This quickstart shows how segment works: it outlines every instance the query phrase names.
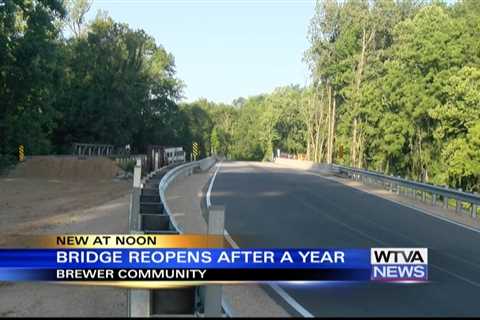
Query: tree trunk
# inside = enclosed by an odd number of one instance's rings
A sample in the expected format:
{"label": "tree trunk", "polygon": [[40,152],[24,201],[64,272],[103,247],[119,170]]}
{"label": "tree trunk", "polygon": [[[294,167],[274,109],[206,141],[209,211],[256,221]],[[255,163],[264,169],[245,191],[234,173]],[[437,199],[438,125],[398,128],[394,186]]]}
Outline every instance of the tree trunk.
{"label": "tree trunk", "polygon": [[364,148],[363,145],[364,141],[363,136],[361,130],[361,126],[357,123],[359,122],[357,114],[359,107],[360,88],[366,62],[366,54],[368,46],[372,43],[375,35],[375,28],[372,30],[367,39],[367,34],[366,27],[364,27],[362,37],[362,47],[359,61],[357,67],[355,79],[355,89],[353,99],[353,111],[354,115],[353,124],[353,129],[351,145],[351,165],[355,167],[361,167],[363,164],[363,152]]}
{"label": "tree trunk", "polygon": [[357,152],[356,154],[357,136],[357,118],[354,118],[353,123],[353,132],[351,146],[351,166],[354,167],[356,166],[356,160]]}
{"label": "tree trunk", "polygon": [[332,89],[330,85],[328,87],[328,103],[327,124],[327,140],[326,161],[329,165],[331,162],[330,163],[331,155],[331,142],[330,144],[331,136],[331,132],[332,112]]}
{"label": "tree trunk", "polygon": [[333,163],[333,154],[334,146],[335,130],[336,106],[336,102],[335,93],[333,93],[332,101],[332,108],[330,126],[330,142],[329,151],[330,149],[329,155],[329,159],[328,163]]}
{"label": "tree trunk", "polygon": [[333,148],[335,140],[335,126],[336,114],[337,104],[337,100],[335,97],[335,91],[333,94],[332,119],[332,137],[330,141],[330,163],[333,163]]}

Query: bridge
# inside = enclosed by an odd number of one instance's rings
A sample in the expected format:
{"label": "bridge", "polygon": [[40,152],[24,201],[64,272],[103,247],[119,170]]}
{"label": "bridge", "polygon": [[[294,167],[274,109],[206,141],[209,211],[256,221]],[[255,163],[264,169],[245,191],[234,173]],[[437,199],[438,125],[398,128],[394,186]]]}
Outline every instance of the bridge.
{"label": "bridge", "polygon": [[226,230],[240,247],[429,247],[430,283],[420,285],[358,284],[293,285],[280,287],[276,291],[278,298],[298,316],[472,316],[478,313],[478,294],[480,285],[480,232],[476,229],[426,213],[413,207],[409,207],[377,195],[353,188],[327,176],[314,172],[256,163],[231,162],[222,164],[216,176],[210,196],[212,204],[224,205],[226,209]]}
{"label": "bridge", "polygon": [[[199,162],[188,163],[172,169],[162,169],[145,178],[143,184],[137,184],[137,195],[144,200],[155,200],[163,205],[139,204],[140,222],[134,219],[134,225],[139,227],[138,232],[153,233],[183,232],[172,209],[173,198],[183,197],[191,203],[195,193],[203,191],[198,205],[187,219],[199,219],[210,206],[223,206],[225,210],[225,234],[232,247],[333,247],[356,248],[387,247],[429,247],[429,282],[422,284],[392,284],[341,282],[308,284],[298,283],[262,285],[261,289],[267,296],[264,309],[280,306],[289,315],[308,317],[319,316],[477,316],[480,283],[480,224],[478,217],[479,196],[461,191],[409,181],[398,177],[390,177],[371,172],[332,165],[319,165],[297,160],[277,159],[275,163],[218,161],[214,166],[215,159],[210,158]],[[204,306],[205,300],[193,289],[167,293],[161,290],[136,292],[137,296],[130,300],[130,306],[145,306],[139,312],[144,315],[173,314],[198,314],[198,305]],[[249,315],[248,310],[255,302],[240,303],[235,311],[225,295],[222,300],[222,312],[229,316]],[[176,311],[163,304],[169,299],[173,301],[187,301]],[[157,213],[166,214],[162,224],[147,220]],[[152,186],[160,190],[155,199],[144,196]],[[203,172],[203,181],[193,183],[196,172]],[[166,196],[167,190],[173,191],[173,197]],[[194,189],[187,193],[188,186]]]}

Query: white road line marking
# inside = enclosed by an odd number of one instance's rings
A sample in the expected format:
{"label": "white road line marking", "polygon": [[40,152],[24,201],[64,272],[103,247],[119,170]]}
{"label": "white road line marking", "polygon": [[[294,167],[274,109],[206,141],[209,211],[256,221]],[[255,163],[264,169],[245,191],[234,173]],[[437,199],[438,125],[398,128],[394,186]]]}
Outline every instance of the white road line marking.
{"label": "white road line marking", "polygon": [[386,200],[406,207],[422,213],[434,218],[441,220],[445,222],[451,223],[475,232],[480,233],[479,229],[457,222],[448,218],[436,215],[434,212],[430,212],[426,210],[411,204],[404,203],[390,198],[384,197],[375,193],[373,191],[356,188],[352,186],[347,185],[333,178],[326,177],[314,172],[308,172],[314,175],[332,181],[339,183],[347,187],[363,192],[367,193]]}
{"label": "white road line marking", "polygon": [[178,212],[180,213],[172,213],[171,216],[173,217],[180,216],[184,216],[185,214],[186,213],[182,213]]}
{"label": "white road line marking", "polygon": [[307,318],[314,318],[314,315],[312,314],[301,305],[293,298],[289,295],[286,291],[276,284],[270,284],[271,288],[278,294],[293,308],[300,314],[304,317]]}
{"label": "white road line marking", "polygon": [[[270,287],[288,304],[302,316],[308,318],[313,318],[314,316],[300,304],[283,289],[279,286],[275,284],[270,284]],[[210,197],[212,188],[217,174],[220,168],[222,163],[220,162],[216,169],[209,186],[206,196],[206,200],[207,208],[211,206],[211,201]],[[226,229],[224,231],[224,235],[226,239],[233,248],[238,249],[239,247],[237,243],[235,242]]]}
{"label": "white road line marking", "polygon": [[392,199],[379,195],[371,191],[360,189],[343,183],[334,178],[329,177],[313,171],[308,170],[304,170],[286,167],[280,167],[280,169],[284,169],[291,170],[298,172],[302,172],[304,174],[317,176],[324,179],[335,182],[347,187],[363,192],[367,193],[388,201],[401,205],[427,215],[434,218],[456,225],[477,233],[480,233],[480,229],[474,228],[459,222],[457,222],[448,218],[436,215],[434,212],[430,212],[424,209]]}
{"label": "white road line marking", "polygon": [[[269,284],[272,289],[287,303],[301,315],[306,318],[313,318],[314,316],[300,304],[292,297],[282,288],[279,285],[275,284]],[[226,239],[233,248],[237,249],[239,248],[238,244],[234,241],[230,235],[227,230],[224,230],[224,235]]]}
{"label": "white road line marking", "polygon": [[431,266],[447,274],[460,280],[462,280],[470,284],[479,288],[480,288],[480,283],[474,281],[464,277],[456,273],[450,271],[446,269],[442,268],[437,265],[429,263],[429,266]]}
{"label": "white road line marking", "polygon": [[[442,221],[451,223],[460,227],[462,227],[471,231],[473,231],[480,234],[480,230],[450,219],[445,217],[435,215],[435,213],[419,208],[413,205],[403,203],[399,201],[393,200],[394,199],[382,198],[388,200],[397,204],[404,206],[432,217],[438,219],[442,220]],[[369,194],[376,195],[372,193],[371,193]],[[375,196],[379,197],[378,195]]]}
{"label": "white road line marking", "polygon": [[[355,188],[344,184],[334,179],[328,178],[317,173],[309,171],[305,174],[312,174],[328,180],[330,180],[343,185],[378,197],[410,208],[422,213],[441,220],[452,223],[461,227],[480,233],[480,230],[474,229],[460,223],[441,217],[436,216],[419,208],[402,203],[391,199],[385,198],[371,192]],[[304,317],[315,317],[302,306],[279,286],[274,284],[269,285],[292,307]],[[444,273],[466,282],[473,286],[480,287],[480,283],[474,281],[431,263],[429,265]],[[329,218],[355,232],[369,239],[382,245],[387,245],[387,243],[381,240],[375,238],[357,229],[339,221],[329,216]],[[227,230],[225,230],[224,233],[227,240],[234,248],[239,248],[235,241],[232,239]],[[303,204],[311,208],[310,204],[297,198]]]}
{"label": "white road line marking", "polygon": [[232,247],[232,248],[236,249],[240,248],[239,247],[236,243],[232,238],[226,229],[225,231],[224,229],[224,235],[227,241]]}
{"label": "white road line marking", "polygon": [[217,174],[222,164],[222,162],[220,162],[217,166],[216,170],[213,176],[208,189],[206,196],[206,202],[207,208],[211,207],[211,202],[210,197],[212,188]]}
{"label": "white road line marking", "polygon": [[[424,245],[423,244],[407,235],[397,231],[396,230],[382,225],[378,223],[373,220],[363,217],[362,216],[362,221],[370,224],[374,226],[390,233],[395,234],[400,237],[408,241],[412,242],[414,246],[420,247]],[[480,264],[475,263],[461,257],[448,253],[442,252],[442,250],[438,250],[430,246],[429,249],[436,250],[437,254],[446,256],[450,258],[470,265],[480,269]],[[334,202],[329,204],[338,210],[345,210],[338,206]]]}
{"label": "white road line marking", "polygon": [[[332,221],[337,223],[354,232],[370,240],[386,247],[394,247],[388,243],[382,240],[377,239],[369,235],[369,234],[347,224],[325,213],[321,213],[323,217],[326,217]],[[478,283],[472,280],[458,274],[445,269],[435,264],[429,263],[429,266],[433,267],[445,273],[458,279],[466,282],[473,286],[480,287],[480,283]],[[306,201],[301,199],[297,197],[293,197],[296,199],[302,204],[308,208],[309,208],[315,212],[318,212],[317,208]]]}
{"label": "white road line marking", "polygon": [[[480,230],[444,217],[435,215],[435,213],[415,206],[414,204],[410,204],[399,201],[376,194],[374,190],[366,190],[354,187],[343,183],[334,178],[328,177],[316,172],[310,171],[304,171],[301,173],[308,175],[314,175],[327,180],[342,184],[343,186],[347,187],[363,192],[367,193],[380,198],[400,205],[414,210],[427,215],[444,221],[444,222],[451,223],[475,232],[480,232]],[[449,253],[442,252],[438,250],[437,254],[440,254],[473,266],[478,268],[479,264],[469,261],[465,259]],[[383,226],[369,219],[362,218],[366,221],[382,229],[396,234],[402,237],[411,241],[410,237]],[[478,284],[458,275],[454,275],[458,278],[466,279],[467,282],[474,283],[477,287]],[[452,273],[438,267],[439,270],[444,271],[452,275]],[[420,245],[417,241],[413,241],[416,245]],[[287,169],[295,170],[296,169],[288,168]],[[364,184],[361,185],[365,186]]]}

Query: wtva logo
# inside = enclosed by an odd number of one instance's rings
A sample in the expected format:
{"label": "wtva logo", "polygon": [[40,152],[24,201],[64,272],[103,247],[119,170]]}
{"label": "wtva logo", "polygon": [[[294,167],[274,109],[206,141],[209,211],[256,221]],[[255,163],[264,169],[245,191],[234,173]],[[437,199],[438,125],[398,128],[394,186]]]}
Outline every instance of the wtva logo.
{"label": "wtva logo", "polygon": [[422,282],[428,280],[428,248],[371,248],[371,261],[372,269],[371,280],[378,281],[401,282]]}

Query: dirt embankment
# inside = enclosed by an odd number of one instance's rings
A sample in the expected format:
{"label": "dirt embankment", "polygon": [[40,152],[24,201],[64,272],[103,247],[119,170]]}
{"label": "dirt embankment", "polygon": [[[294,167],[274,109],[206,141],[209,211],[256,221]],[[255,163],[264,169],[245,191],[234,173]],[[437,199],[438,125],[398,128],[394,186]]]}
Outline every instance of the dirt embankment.
{"label": "dirt embankment", "polygon": [[9,173],[7,177],[16,178],[31,178],[54,179],[72,181],[87,181],[107,179],[111,179],[117,176],[121,171],[114,161],[104,157],[98,157],[82,159],[74,156],[34,156],[29,158],[24,162],[19,164],[16,168]]}
{"label": "dirt embankment", "polygon": [[82,160],[72,157],[62,157],[46,156],[44,157],[34,157],[20,164],[8,174],[0,177],[0,214],[3,222],[0,226],[0,230],[6,233],[19,232],[38,232],[47,229],[49,225],[67,224],[73,222],[72,217],[79,214],[84,215],[83,210],[102,205],[112,200],[123,197],[130,191],[131,181],[115,178],[120,170],[114,162],[106,158],[97,158]]}
{"label": "dirt embankment", "polygon": [[[82,160],[71,157],[34,157],[21,164],[5,176],[0,176],[0,216],[2,220],[0,227],[0,235],[70,234],[81,233],[111,234],[128,233],[129,192],[133,181],[115,178],[119,170],[114,162],[106,158]],[[22,282],[0,282],[0,317],[4,316],[81,317],[85,316],[102,317],[106,316],[119,317],[127,315],[127,293],[125,289]],[[0,246],[8,247],[8,243],[3,243],[0,236]]]}

